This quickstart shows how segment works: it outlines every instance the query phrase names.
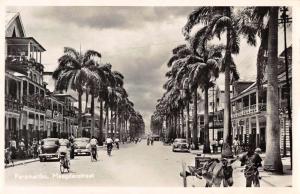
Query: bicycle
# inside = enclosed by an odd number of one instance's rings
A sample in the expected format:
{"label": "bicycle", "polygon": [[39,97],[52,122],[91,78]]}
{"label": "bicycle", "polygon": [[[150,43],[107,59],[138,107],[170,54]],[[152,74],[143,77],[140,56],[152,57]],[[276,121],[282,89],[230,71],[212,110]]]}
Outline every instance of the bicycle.
{"label": "bicycle", "polygon": [[96,148],[91,148],[91,155],[90,153],[91,157],[91,162],[96,161],[97,161],[97,152]]}
{"label": "bicycle", "polygon": [[60,171],[62,175],[65,171],[66,168],[68,173],[69,173],[70,167],[70,162],[67,158],[66,153],[62,152],[60,154]]}

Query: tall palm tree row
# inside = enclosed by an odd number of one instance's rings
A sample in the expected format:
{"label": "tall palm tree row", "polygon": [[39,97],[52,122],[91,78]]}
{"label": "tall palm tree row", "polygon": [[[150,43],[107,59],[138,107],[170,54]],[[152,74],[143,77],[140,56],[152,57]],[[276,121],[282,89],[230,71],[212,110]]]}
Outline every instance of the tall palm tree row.
{"label": "tall palm tree row", "polygon": [[[267,143],[266,156],[264,168],[271,171],[282,173],[282,163],[280,157],[280,131],[279,126],[278,103],[277,62],[278,63],[278,7],[248,7],[244,8],[222,7],[199,7],[192,12],[188,17],[187,22],[183,29],[183,34],[187,42],[186,44],[180,45],[174,49],[167,65],[172,69],[167,72],[168,81],[164,84],[165,92],[162,98],[158,100],[156,107],[155,114],[160,116],[165,120],[170,138],[176,128],[176,123],[174,115],[174,111],[179,107],[185,106],[187,114],[187,123],[186,132],[188,140],[191,137],[189,131],[189,107],[191,100],[193,103],[193,143],[197,149],[198,144],[197,139],[198,132],[197,119],[197,109],[198,87],[204,91],[205,104],[204,145],[204,152],[209,152],[207,97],[208,88],[212,86],[217,78],[220,71],[225,74],[224,132],[223,136],[224,140],[222,157],[228,157],[232,156],[231,149],[232,134],[231,129],[231,113],[230,90],[230,84],[240,78],[232,55],[238,55],[240,51],[240,37],[244,38],[250,46],[256,46],[256,40],[258,36],[260,40],[257,57],[257,85],[259,93],[262,79],[262,68],[267,65],[266,74],[268,82],[267,93]],[[225,42],[224,46],[216,46],[216,37],[220,40],[219,44]],[[178,103],[177,99],[182,99],[184,103]],[[264,54],[268,54],[267,61]],[[199,24],[200,28],[196,28]]]}
{"label": "tall palm tree row", "polygon": [[[124,77],[120,72],[112,71],[112,65],[108,63],[104,64],[100,62],[101,55],[98,51],[89,50],[84,53],[79,52],[74,49],[69,47],[65,47],[63,55],[58,60],[58,66],[53,73],[53,78],[55,81],[55,90],[61,92],[66,91],[70,88],[78,93],[78,111],[79,109],[78,119],[79,131],[82,132],[82,96],[85,91],[86,95],[86,111],[90,110],[92,120],[91,125],[91,135],[96,136],[100,139],[101,143],[103,139],[103,129],[105,124],[107,135],[110,131],[113,136],[117,131],[120,138],[123,131],[120,127],[127,128],[129,119],[132,115],[136,116],[136,112],[134,109],[133,104],[128,98],[127,92],[124,88]],[[95,98],[97,98],[100,105],[99,131],[95,133]],[[89,96],[91,97],[90,108],[89,110],[87,105]],[[124,111],[126,106],[126,118],[123,111]],[[138,118],[143,119],[140,113]],[[111,112],[111,116],[109,119],[109,110]],[[104,118],[104,108],[105,110],[105,121]],[[139,120],[138,121],[140,123],[144,123]],[[137,120],[131,120],[135,122]]]}

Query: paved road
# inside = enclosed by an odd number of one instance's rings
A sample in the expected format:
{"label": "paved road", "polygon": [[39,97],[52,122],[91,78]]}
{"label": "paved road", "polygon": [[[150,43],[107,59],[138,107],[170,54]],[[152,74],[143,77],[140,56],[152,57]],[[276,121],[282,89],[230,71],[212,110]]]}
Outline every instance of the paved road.
{"label": "paved road", "polygon": [[[91,162],[89,156],[80,156],[71,161],[71,173],[65,174],[60,174],[58,162],[37,162],[5,169],[5,180],[7,185],[14,186],[18,185],[31,186],[105,186],[122,187],[126,186],[143,187],[182,187],[183,182],[179,175],[182,168],[182,161],[184,161],[189,165],[194,165],[194,155],[190,153],[173,153],[170,146],[164,146],[159,142],[155,142],[153,146],[147,146],[145,140],[137,144],[121,144],[120,150],[113,150],[111,157],[107,156],[106,151],[103,149],[98,152],[100,159],[98,162]],[[240,171],[239,162],[234,165],[234,186],[244,186],[245,182],[243,175]],[[200,180],[194,177],[188,177],[188,186],[204,186],[204,180]],[[262,182],[262,186],[272,186],[272,185]]]}

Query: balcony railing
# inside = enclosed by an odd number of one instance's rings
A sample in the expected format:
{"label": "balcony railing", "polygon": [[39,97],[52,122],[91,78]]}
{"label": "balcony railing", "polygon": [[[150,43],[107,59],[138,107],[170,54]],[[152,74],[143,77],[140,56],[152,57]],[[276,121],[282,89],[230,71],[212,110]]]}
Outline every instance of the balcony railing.
{"label": "balcony railing", "polygon": [[13,98],[5,97],[5,110],[7,111],[20,112],[22,107],[22,103],[21,105],[20,100]]}
{"label": "balcony railing", "polygon": [[265,103],[261,103],[259,104],[258,105],[258,109],[256,105],[256,104],[249,106],[233,111],[232,112],[232,118],[241,117],[241,116],[245,116],[257,113],[262,111],[266,111],[266,105]]}
{"label": "balcony railing", "polygon": [[67,110],[65,108],[64,113],[63,115],[69,117],[76,117],[75,111],[73,110],[69,110],[71,109]]}
{"label": "balcony railing", "polygon": [[41,96],[31,95],[24,95],[23,98],[23,105],[28,107],[31,108],[35,109],[39,111],[43,111],[43,113],[46,109],[45,102],[45,98]]}

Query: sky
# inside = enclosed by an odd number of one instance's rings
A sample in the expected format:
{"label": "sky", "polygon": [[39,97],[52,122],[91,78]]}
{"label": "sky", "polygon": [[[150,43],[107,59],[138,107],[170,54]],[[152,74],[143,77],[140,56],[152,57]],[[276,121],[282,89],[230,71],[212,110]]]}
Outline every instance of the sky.
{"label": "sky", "polygon": [[[162,86],[166,79],[165,74],[168,70],[166,63],[170,57],[172,49],[185,42],[182,33],[182,28],[186,23],[188,14],[194,10],[194,7],[40,7],[36,6],[32,7],[27,6],[25,7],[8,7],[6,11],[20,12],[26,35],[34,37],[46,50],[42,56],[42,62],[45,67],[45,71],[53,71],[57,66],[57,60],[63,53],[63,48],[66,46],[74,48],[83,52],[88,49],[96,50],[102,54],[101,62],[107,62],[112,64],[112,69],[121,72],[124,76],[124,88],[128,91],[129,99],[135,104],[135,109],[141,113],[144,119],[147,132],[150,128],[150,118],[155,108],[156,102],[162,95],[164,91]],[[237,68],[240,74],[241,80],[251,80],[255,79],[256,73],[256,59],[258,47],[252,47],[247,44],[244,39],[241,39],[240,50],[240,54],[234,57]],[[281,28],[279,34],[279,52],[283,51],[283,33]],[[53,91],[54,85],[54,81],[49,77],[45,80],[49,83],[48,88]],[[291,45],[291,27],[288,27],[288,45]],[[222,74],[218,80],[218,84],[222,85],[224,81],[224,77]]]}

